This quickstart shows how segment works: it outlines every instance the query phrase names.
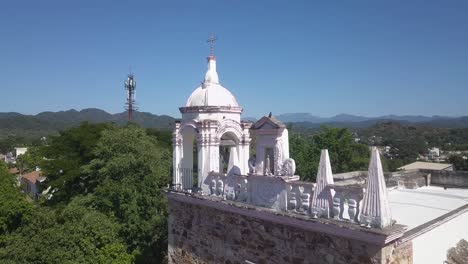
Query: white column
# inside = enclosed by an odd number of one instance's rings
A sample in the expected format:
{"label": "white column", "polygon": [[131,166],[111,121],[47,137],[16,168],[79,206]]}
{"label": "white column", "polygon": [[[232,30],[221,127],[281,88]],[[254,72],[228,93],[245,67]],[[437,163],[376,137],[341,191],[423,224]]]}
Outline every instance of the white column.
{"label": "white column", "polygon": [[257,147],[256,150],[256,170],[257,174],[262,175],[264,174],[264,162],[266,157],[265,156],[265,148],[263,147]]}
{"label": "white column", "polygon": [[247,175],[249,171],[248,161],[250,157],[250,144],[251,140],[250,133],[251,123],[245,122],[244,121],[241,125],[243,132],[241,141],[239,145],[239,160],[241,172],[242,175]]}
{"label": "white column", "polygon": [[230,170],[234,167],[237,167],[235,171],[236,174],[241,173],[239,174],[243,174],[242,170],[242,166],[240,158],[241,148],[243,146],[239,145],[235,145],[237,146],[232,146],[230,147],[230,151],[228,167],[228,173],[232,171]]}
{"label": "white column", "polygon": [[220,170],[220,163],[219,148],[219,144],[213,143],[210,146],[210,169],[209,171],[219,172]]}
{"label": "white column", "polygon": [[247,144],[243,144],[239,145],[239,147],[240,151],[239,152],[239,162],[242,175],[247,175],[247,174],[249,171],[248,165],[249,153],[249,145]]}
{"label": "white column", "polygon": [[179,131],[180,127],[180,123],[176,123],[175,130],[174,128],[172,140],[173,146],[173,174],[172,183],[174,187],[181,187],[181,181],[180,176],[179,169],[182,153],[181,144],[182,146],[182,138]]}

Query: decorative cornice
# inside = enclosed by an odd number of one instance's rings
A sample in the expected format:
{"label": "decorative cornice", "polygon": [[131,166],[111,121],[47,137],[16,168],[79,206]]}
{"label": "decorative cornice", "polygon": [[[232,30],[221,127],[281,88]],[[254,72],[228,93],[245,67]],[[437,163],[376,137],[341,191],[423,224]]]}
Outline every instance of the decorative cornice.
{"label": "decorative cornice", "polygon": [[239,114],[243,112],[243,108],[241,107],[221,106],[190,106],[188,107],[179,107],[179,109],[182,114],[187,113],[239,113]]}

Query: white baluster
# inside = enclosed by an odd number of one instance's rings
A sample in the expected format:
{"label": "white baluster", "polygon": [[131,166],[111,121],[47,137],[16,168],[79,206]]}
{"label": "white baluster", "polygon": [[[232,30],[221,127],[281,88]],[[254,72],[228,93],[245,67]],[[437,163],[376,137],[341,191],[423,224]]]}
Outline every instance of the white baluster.
{"label": "white baluster", "polygon": [[354,199],[348,199],[348,214],[351,222],[355,222],[357,213],[357,201]]}
{"label": "white baluster", "polygon": [[335,196],[333,199],[333,218],[338,219],[340,218],[341,206],[341,199],[339,197]]}

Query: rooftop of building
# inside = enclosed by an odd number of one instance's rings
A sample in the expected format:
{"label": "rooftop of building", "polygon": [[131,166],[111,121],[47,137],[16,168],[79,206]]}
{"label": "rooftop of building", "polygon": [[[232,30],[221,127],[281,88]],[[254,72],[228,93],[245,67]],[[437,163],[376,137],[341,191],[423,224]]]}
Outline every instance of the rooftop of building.
{"label": "rooftop of building", "polygon": [[456,188],[447,188],[435,186],[428,186],[415,189],[397,189],[389,190],[388,195],[392,216],[400,224],[407,226],[411,229],[421,225],[450,212],[460,207],[468,204],[468,189]]}
{"label": "rooftop of building", "polygon": [[15,167],[10,168],[8,171],[10,172],[8,173],[14,174],[18,174],[19,172],[19,170]]}
{"label": "rooftop of building", "polygon": [[444,163],[440,163],[424,162],[417,161],[398,168],[400,170],[411,170],[418,169],[437,170],[444,170],[449,168],[453,166],[453,164]]}
{"label": "rooftop of building", "polygon": [[41,182],[46,178],[41,176],[42,172],[40,171],[33,171],[28,173],[26,173],[21,177],[28,181],[34,184],[38,181]]}

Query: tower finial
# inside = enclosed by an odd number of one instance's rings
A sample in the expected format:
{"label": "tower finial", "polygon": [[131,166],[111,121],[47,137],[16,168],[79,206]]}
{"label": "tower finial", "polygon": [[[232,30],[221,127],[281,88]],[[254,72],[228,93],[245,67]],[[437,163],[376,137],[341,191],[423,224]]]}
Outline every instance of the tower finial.
{"label": "tower finial", "polygon": [[209,44],[210,42],[210,57],[214,57],[214,43],[217,39],[214,34],[215,33],[211,33],[211,34],[208,40],[207,41]]}
{"label": "tower finial", "polygon": [[219,80],[218,75],[216,71],[216,59],[214,55],[214,43],[217,39],[214,34],[212,32],[207,42],[210,43],[210,55],[207,57],[208,67],[205,77],[204,84],[213,83],[219,83]]}

